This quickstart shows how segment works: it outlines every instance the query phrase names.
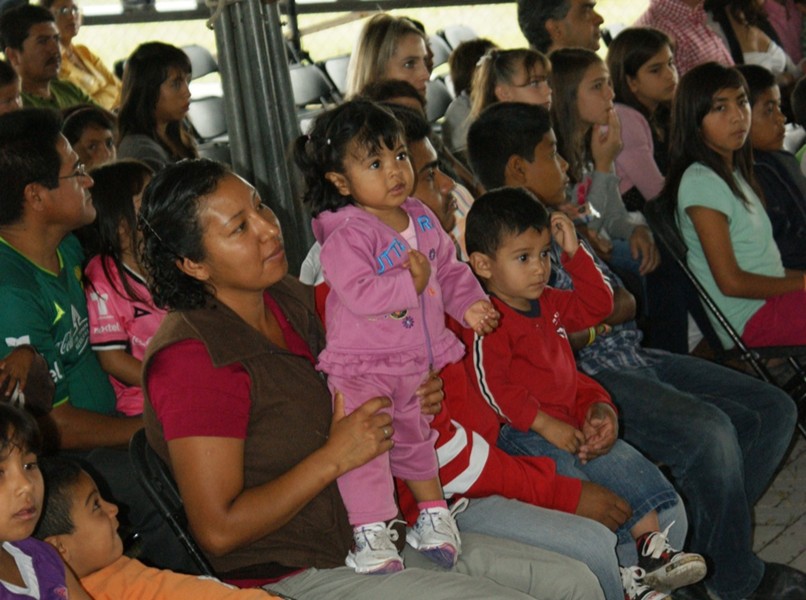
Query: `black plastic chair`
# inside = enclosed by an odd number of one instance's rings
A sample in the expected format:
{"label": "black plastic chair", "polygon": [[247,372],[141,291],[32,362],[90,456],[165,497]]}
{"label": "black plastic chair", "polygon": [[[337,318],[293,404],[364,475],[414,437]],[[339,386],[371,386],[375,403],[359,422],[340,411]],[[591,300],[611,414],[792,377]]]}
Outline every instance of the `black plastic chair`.
{"label": "black plastic chair", "polygon": [[[705,335],[719,360],[737,359],[749,366],[759,378],[784,390],[795,400],[799,414],[797,427],[806,438],[806,372],[800,362],[806,354],[806,347],[800,346],[748,347],[710,295],[702,283],[689,267],[686,259],[687,248],[675,225],[665,213],[659,201],[645,203],[644,214],[657,240],[665,247],[693,285],[702,304],[713,316],[719,326],[723,328],[734,344],[734,349],[724,349],[716,335]],[[784,359],[795,374],[787,380],[781,381],[773,375],[765,362],[771,359]]]}
{"label": "black plastic chair", "polygon": [[144,429],[140,429],[132,437],[129,446],[129,456],[136,478],[150,499],[171,528],[198,568],[200,574],[215,576],[214,570],[188,530],[188,525],[183,503],[174,479],[167,466],[148,444]]}

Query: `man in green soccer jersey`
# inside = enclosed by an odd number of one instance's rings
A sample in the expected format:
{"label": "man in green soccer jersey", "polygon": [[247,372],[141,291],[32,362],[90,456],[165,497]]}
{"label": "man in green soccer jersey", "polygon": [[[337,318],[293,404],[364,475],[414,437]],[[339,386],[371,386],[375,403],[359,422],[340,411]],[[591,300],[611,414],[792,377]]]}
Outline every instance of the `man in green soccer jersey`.
{"label": "man in green soccer jersey", "polygon": [[[148,534],[167,530],[132,476],[125,448],[132,434],[142,426],[140,418],[125,418],[115,415],[115,394],[90,347],[87,308],[81,281],[82,250],[72,231],[93,221],[96,214],[89,191],[93,183],[75,152],[60,131],[61,121],[57,113],[43,109],[25,109],[0,116],[0,235],[0,357],[18,345],[30,344],[46,359],[56,390],[46,432],[46,441],[62,450],[79,454],[106,482],[115,500],[128,506],[132,524],[142,535],[147,554],[153,538]],[[172,535],[158,535],[154,545],[169,557],[166,545],[176,541]]]}

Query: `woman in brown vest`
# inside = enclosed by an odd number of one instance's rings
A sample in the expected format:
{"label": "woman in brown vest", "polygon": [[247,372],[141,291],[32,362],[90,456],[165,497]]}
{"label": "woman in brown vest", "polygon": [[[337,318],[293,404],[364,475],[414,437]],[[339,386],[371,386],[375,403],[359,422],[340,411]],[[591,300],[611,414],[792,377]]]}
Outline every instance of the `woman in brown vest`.
{"label": "woman in brown vest", "polygon": [[[144,415],[149,442],[172,467],[187,511],[190,528],[221,578],[240,585],[265,585],[301,600],[308,598],[406,599],[419,597],[476,599],[545,597],[586,599],[602,597],[596,580],[582,564],[546,551],[495,538],[465,534],[460,562],[451,572],[411,568],[429,565],[413,552],[403,552],[409,568],[393,575],[363,576],[342,565],[353,536],[335,481],[338,476],[390,450],[391,418],[379,410],[389,405],[387,398],[373,398],[347,417],[339,400],[333,409],[327,386],[313,366],[325,338],[314,311],[312,290],[289,277],[278,220],[249,184],[212,160],[194,160],[171,165],[155,177],[144,196],[140,215],[144,236],[143,263],[150,274],[155,303],[172,308],[150,345],[144,363],[146,402]],[[442,394],[438,382],[425,389],[426,405],[438,404]],[[543,586],[567,584],[561,597]]]}

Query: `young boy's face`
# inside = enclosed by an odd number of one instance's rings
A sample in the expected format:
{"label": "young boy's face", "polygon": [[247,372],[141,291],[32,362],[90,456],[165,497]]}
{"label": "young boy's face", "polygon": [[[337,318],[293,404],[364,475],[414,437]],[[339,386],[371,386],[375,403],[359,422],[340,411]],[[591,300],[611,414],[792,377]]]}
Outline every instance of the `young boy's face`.
{"label": "young boy's face", "polygon": [[0,456],[0,504],[3,508],[3,513],[0,519],[0,541],[17,541],[30,537],[39,518],[44,496],[44,486],[43,479],[38,467],[36,454],[12,445]]}
{"label": "young boy's face", "polygon": [[84,128],[78,140],[73,144],[73,148],[79,156],[80,160],[84,163],[87,169],[89,169],[101,166],[116,159],[116,148],[114,143],[113,134],[111,130],[91,124]]}
{"label": "young boy's face", "polygon": [[752,147],[756,150],[772,152],[783,149],[786,119],[781,110],[781,98],[779,86],[775,85],[759,94],[752,108],[752,117],[750,135]]}
{"label": "young boy's face", "polygon": [[0,86],[0,115],[22,108],[20,80],[18,77],[16,80],[3,86]]}
{"label": "young boy's face", "polygon": [[58,535],[57,546],[61,544],[64,549],[63,555],[65,560],[74,571],[78,577],[84,577],[110,564],[122,556],[123,551],[122,540],[118,534],[117,505],[104,501],[94,481],[86,472],[82,471],[79,479],[72,489],[72,505],[70,517],[74,525],[74,533]]}
{"label": "young boy's face", "polygon": [[[550,129],[539,143],[535,147],[533,161],[522,160],[523,180],[521,184],[538,197],[546,206],[557,207],[565,203],[568,180],[567,172],[568,164],[557,151],[557,141],[554,131]],[[508,180],[507,185],[512,185]]]}
{"label": "young boy's face", "polygon": [[484,280],[488,291],[513,308],[523,311],[529,311],[532,301],[540,297],[548,283],[551,272],[550,256],[551,238],[548,228],[540,231],[530,228],[520,234],[507,234],[493,257],[475,253],[471,254],[470,261],[474,271]]}

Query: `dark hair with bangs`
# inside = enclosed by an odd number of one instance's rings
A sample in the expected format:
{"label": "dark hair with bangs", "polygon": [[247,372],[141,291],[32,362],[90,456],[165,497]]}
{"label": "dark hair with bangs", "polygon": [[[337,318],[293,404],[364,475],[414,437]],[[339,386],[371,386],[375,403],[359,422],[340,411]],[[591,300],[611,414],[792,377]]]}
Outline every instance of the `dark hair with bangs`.
{"label": "dark hair with bangs", "polygon": [[[669,172],[660,198],[667,213],[673,217],[676,213],[678,189],[685,171],[694,163],[699,162],[714,171],[746,207],[748,200],[735,180],[732,172],[721,155],[709,147],[703,135],[702,122],[712,109],[714,96],[722,89],[742,89],[750,97],[745,79],[736,68],[726,67],[713,61],[698,66],[689,71],[682,77],[674,98],[670,140]],[[764,198],[753,174],[752,146],[748,137],[743,147],[733,153],[733,166],[758,195]]]}
{"label": "dark hair with bangs", "polygon": [[116,126],[116,118],[113,114],[98,106],[84,105],[78,105],[64,110],[62,113],[64,120],[62,127],[62,132],[72,145],[78,142],[86,129],[93,126],[101,129],[108,130],[114,133]]}
{"label": "dark hair with bangs", "polygon": [[205,283],[186,274],[176,265],[179,260],[185,257],[200,263],[206,256],[203,240],[203,231],[200,221],[200,204],[203,199],[216,190],[221,181],[233,173],[226,164],[207,159],[183,160],[168,166],[156,174],[145,190],[138,219],[143,238],[140,248],[140,263],[149,275],[149,290],[157,306],[178,310],[187,310],[203,307],[212,296],[211,290]]}
{"label": "dark hair with bangs", "polygon": [[[128,242],[133,251],[137,250],[137,216],[134,204],[134,198],[143,191],[146,184],[154,173],[150,166],[140,161],[128,159],[118,161],[101,166],[91,171],[94,182],[92,190],[92,198],[97,214],[96,220],[86,227],[90,235],[80,236],[87,256],[100,255],[102,269],[108,281],[116,281],[110,272],[110,261],[119,273],[123,288],[114,290],[121,296],[131,301],[144,301],[133,288],[122,261],[123,247],[121,240],[121,231],[126,231],[128,235]],[[91,282],[85,280],[85,286],[92,286]]]}
{"label": "dark hair with bangs", "polygon": [[478,252],[492,258],[508,235],[519,235],[531,228],[541,233],[549,227],[550,218],[547,210],[529,190],[519,187],[503,187],[485,193],[474,202],[466,218],[465,242],[468,255]]}
{"label": "dark hair with bangs", "polygon": [[637,77],[639,69],[661,51],[664,47],[668,47],[674,55],[674,46],[668,35],[657,29],[646,27],[629,27],[620,32],[608,47],[606,62],[610,73],[616,102],[625,104],[639,111],[649,120],[652,116],[648,110],[636,97],[630,88],[628,79]]}
{"label": "dark hair with bangs", "polygon": [[42,448],[42,440],[39,428],[35,420],[30,414],[7,403],[0,403],[0,458],[6,458],[14,447],[23,452],[31,452],[38,455]]}
{"label": "dark hair with bangs", "polygon": [[736,65],[737,70],[741,73],[744,78],[747,85],[748,94],[748,98],[751,108],[753,107],[761,94],[769,89],[778,85],[774,74],[766,68],[760,65],[750,64]]}
{"label": "dark hair with bangs", "polygon": [[327,210],[335,211],[345,206],[356,204],[352,196],[343,196],[325,176],[329,172],[343,173],[345,157],[351,142],[370,153],[375,153],[383,147],[394,149],[404,138],[403,127],[389,110],[369,100],[356,99],[345,103],[317,117],[309,134],[300,136],[293,145],[293,157],[304,178],[306,189],[303,200],[310,206],[313,217]]}
{"label": "dark hair with bangs", "polygon": [[[190,59],[180,48],[160,42],[148,42],[140,45],[127,59],[122,82],[121,102],[118,118],[118,144],[126,136],[132,134],[143,134],[155,140],[163,146],[170,156],[175,156],[175,151],[161,142],[156,133],[157,126],[155,113],[160,94],[160,87],[168,78],[172,67],[188,75],[192,74]],[[196,146],[192,136],[183,122],[178,121],[167,124],[166,134],[183,151],[177,159],[197,157]]]}
{"label": "dark hair with bangs", "polygon": [[505,186],[506,166],[512,156],[518,156],[530,162],[534,161],[535,148],[553,128],[549,110],[542,106],[523,103],[505,102],[488,106],[471,125],[467,135],[467,151],[473,171],[487,190]]}

